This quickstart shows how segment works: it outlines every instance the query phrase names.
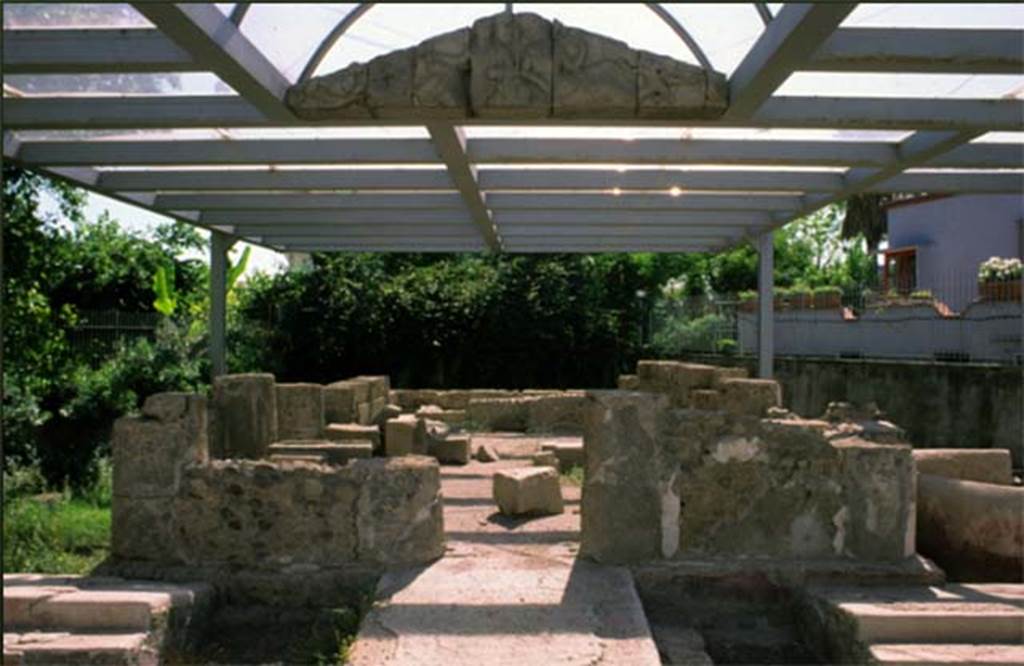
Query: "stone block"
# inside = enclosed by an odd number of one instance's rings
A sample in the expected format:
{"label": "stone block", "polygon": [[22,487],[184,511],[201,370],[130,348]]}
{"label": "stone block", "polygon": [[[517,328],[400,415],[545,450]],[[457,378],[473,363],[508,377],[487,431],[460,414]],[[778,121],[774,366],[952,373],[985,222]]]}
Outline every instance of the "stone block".
{"label": "stone block", "polygon": [[358,419],[357,408],[357,391],[356,386],[349,382],[341,381],[332,383],[324,387],[323,395],[325,423],[349,423],[354,422]]}
{"label": "stone block", "polygon": [[370,425],[374,422],[371,417],[372,415],[371,402],[362,402],[357,404],[357,423],[361,425]]}
{"label": "stone block", "polygon": [[508,515],[541,515],[562,513],[564,509],[559,482],[558,472],[552,468],[535,466],[496,471],[493,477],[493,497],[501,513]]}
{"label": "stone block", "polygon": [[471,439],[469,435],[448,435],[447,437],[431,441],[431,449],[430,454],[434,456],[439,462],[447,464],[456,464],[463,465],[469,463],[471,456]]}
{"label": "stone block", "polygon": [[718,391],[710,389],[695,389],[691,390],[689,403],[691,408],[702,410],[717,410],[721,408],[721,397]]}
{"label": "stone block", "polygon": [[256,459],[264,457],[270,444],[277,439],[277,413],[274,375],[264,373],[225,375],[214,379],[213,391],[210,451],[213,458],[245,458]]}
{"label": "stone block", "polygon": [[917,547],[921,554],[934,560],[952,580],[969,581],[1024,582],[1024,488],[956,479],[922,473],[917,480]]}
{"label": "stone block", "polygon": [[278,440],[295,439],[314,439],[322,436],[324,424],[324,406],[323,385],[311,383],[285,383],[275,385],[275,396],[277,408]]}
{"label": "stone block", "polygon": [[424,405],[417,410],[416,414],[420,417],[443,422],[451,426],[460,426],[465,423],[467,416],[466,410],[456,409],[444,409],[436,405]]}
{"label": "stone block", "polygon": [[452,118],[464,118],[468,116],[469,108],[470,54],[469,48],[470,30],[466,28],[443,34],[424,41],[415,47],[415,63],[413,77],[413,102],[418,112],[427,117]]}
{"label": "stone block", "polygon": [[640,389],[640,383],[637,375],[629,374],[619,375],[617,382],[617,388],[621,390],[635,391]]}
{"label": "stone block", "polygon": [[471,398],[467,410],[467,419],[477,426],[488,430],[522,432],[526,430],[528,425],[528,403],[531,398],[505,398],[479,399]]}
{"label": "stone block", "polygon": [[558,462],[557,467],[562,471],[567,471],[574,467],[583,467],[585,464],[584,446],[582,442],[546,442],[541,444],[542,450],[551,452],[556,458]]}
{"label": "stone block", "polygon": [[362,382],[367,385],[367,393],[366,400],[373,402],[378,399],[382,399],[386,405],[390,387],[390,380],[388,376],[384,375],[376,375],[374,376],[360,376],[356,377],[351,381]]}
{"label": "stone block", "polygon": [[623,42],[563,25],[556,21],[553,25],[553,100],[552,109],[554,117],[632,117],[636,114],[637,94],[637,52]]}
{"label": "stone block", "polygon": [[477,461],[486,463],[495,462],[501,459],[500,455],[492,445],[488,443],[484,443],[476,446],[475,449],[474,457]]}
{"label": "stone block", "polygon": [[387,406],[387,399],[384,397],[373,398],[370,404],[370,423],[379,424]]}
{"label": "stone block", "polygon": [[472,64],[470,74],[470,97],[473,114],[480,117],[499,117],[546,118],[551,113],[553,68],[551,24],[539,16],[527,13],[503,13],[477,20],[472,27],[469,46]]}
{"label": "stone block", "polygon": [[287,440],[275,443],[270,448],[271,457],[276,456],[308,456],[317,457],[327,464],[342,465],[355,458],[367,458],[373,455],[373,443],[369,440],[361,440],[353,439],[341,441],[315,440]]}
{"label": "stone block", "polygon": [[1010,452],[1004,449],[917,449],[912,452],[918,473],[976,482],[1003,485],[1012,485],[1012,466]]}
{"label": "stone block", "polygon": [[669,396],[671,404],[678,407],[689,407],[690,392],[694,389],[710,389],[714,378],[715,370],[714,366],[670,361],[642,361],[636,366],[641,390],[663,393]]}
{"label": "stone block", "polygon": [[425,454],[427,447],[427,436],[425,422],[421,419],[414,415],[403,415],[389,420],[384,425],[384,440],[387,457],[402,456],[412,454]]}
{"label": "stone block", "polygon": [[404,49],[390,52],[372,59],[367,64],[367,77],[366,104],[375,118],[386,118],[401,115],[407,116],[413,108],[414,49]]}
{"label": "stone block", "polygon": [[175,529],[177,523],[175,514],[173,497],[150,498],[128,497],[115,494],[112,498],[111,517],[111,553],[113,557],[125,560],[143,560],[162,563],[179,563],[182,558],[177,545]]}
{"label": "stone block", "polygon": [[553,451],[549,450],[543,450],[534,454],[531,459],[534,466],[541,466],[552,467],[558,470],[559,466],[559,460]]}
{"label": "stone block", "polygon": [[339,382],[335,384],[343,384],[352,388],[354,401],[356,404],[368,402],[372,399],[371,392],[371,382],[364,378],[357,377]]}
{"label": "stone block", "polygon": [[740,367],[721,367],[715,366],[712,381],[712,388],[716,389],[720,388],[721,382],[727,379],[744,379],[749,378],[749,373],[746,368]]}
{"label": "stone block", "polygon": [[186,392],[165,392],[151,395],[146,398],[141,409],[142,415],[161,421],[174,421],[184,417],[193,405],[194,399],[199,398],[203,401],[202,409],[205,410],[205,398]]}
{"label": "stone block", "polygon": [[359,535],[358,556],[361,561],[391,566],[401,566],[429,562],[444,554],[444,534],[439,467],[436,461],[429,457],[412,455],[395,458],[379,458],[354,462],[351,470],[362,478],[355,523]]}
{"label": "stone block", "polygon": [[[170,497],[176,492],[181,467],[190,463],[204,462],[208,459],[206,427],[206,399],[201,395],[184,395],[184,407],[177,418],[172,420],[170,416],[181,404],[182,395],[178,393],[164,399],[158,394],[147,400],[152,412],[159,412],[168,418],[161,420],[143,417],[123,417],[115,421],[111,435],[113,459],[113,493],[125,497],[139,498]],[[176,405],[174,409],[164,408],[172,404]]]}
{"label": "stone block", "polygon": [[381,449],[381,441],[380,430],[378,426],[370,425],[353,424],[349,423],[343,424],[331,423],[325,429],[325,435],[326,439],[333,442],[356,441],[370,441],[373,445],[375,451]]}
{"label": "stone block", "polygon": [[355,507],[364,483],[352,464],[341,468],[323,465],[276,465],[266,461],[229,460],[186,468],[181,491],[173,504],[178,546],[189,563],[259,569],[273,569],[307,564],[319,566],[340,566],[357,560],[360,537],[356,528]]}
{"label": "stone block", "polygon": [[724,379],[719,384],[722,408],[734,415],[741,415],[764,416],[769,408],[782,406],[781,387],[777,381],[768,379]]}
{"label": "stone block", "polygon": [[[267,459],[271,462],[277,464],[327,464],[327,462],[325,454],[316,454],[276,453],[272,452]],[[274,445],[271,448],[273,452]]]}
{"label": "stone block", "polygon": [[585,412],[584,445],[587,453],[582,498],[580,555],[605,563],[615,563],[653,560],[662,555],[664,543],[670,556],[674,551],[678,526],[670,521],[663,526],[661,515],[665,492],[660,483],[660,476],[668,466],[660,464],[658,452],[658,415],[668,407],[668,397],[654,393],[611,391],[592,391],[587,393]]}
{"label": "stone block", "polygon": [[343,69],[327,75],[312,78],[289,88],[286,94],[286,104],[301,118],[310,120],[327,119],[371,118],[372,114],[366,103],[369,67],[362,63],[355,63]]}
{"label": "stone block", "polygon": [[712,118],[721,115],[727,104],[727,86],[724,76],[716,72],[707,73],[703,68],[649,52],[639,51],[637,65],[637,116],[643,118]]}
{"label": "stone block", "polygon": [[584,396],[583,392],[566,392],[536,396],[526,400],[527,416],[527,429],[531,432],[573,434],[582,433]]}
{"label": "stone block", "polygon": [[381,426],[389,420],[396,418],[402,415],[402,409],[398,405],[392,404],[385,404],[384,408],[378,413],[374,424],[380,426]]}

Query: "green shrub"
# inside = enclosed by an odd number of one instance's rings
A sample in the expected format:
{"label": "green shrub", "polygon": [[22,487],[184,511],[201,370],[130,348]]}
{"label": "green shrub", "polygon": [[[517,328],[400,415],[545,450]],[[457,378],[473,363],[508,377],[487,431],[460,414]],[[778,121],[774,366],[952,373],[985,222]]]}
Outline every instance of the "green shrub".
{"label": "green shrub", "polygon": [[916,290],[909,295],[912,300],[933,300],[933,293],[929,290]]}
{"label": "green shrub", "polygon": [[669,318],[655,335],[652,342],[654,352],[667,357],[675,356],[685,351],[716,351],[718,341],[731,330],[729,322],[724,316],[716,314],[707,314],[690,320],[685,315]]}
{"label": "green shrub", "polygon": [[756,291],[752,290],[739,291],[738,298],[741,303],[745,303],[755,301],[758,299],[758,295]]}
{"label": "green shrub", "polygon": [[738,353],[738,342],[735,340],[726,338],[717,340],[716,345],[716,351],[721,354],[728,356],[732,356]]}
{"label": "green shrub", "polygon": [[840,296],[843,294],[843,290],[839,287],[835,286],[822,286],[813,288],[813,293],[815,296],[822,295],[833,295]]}

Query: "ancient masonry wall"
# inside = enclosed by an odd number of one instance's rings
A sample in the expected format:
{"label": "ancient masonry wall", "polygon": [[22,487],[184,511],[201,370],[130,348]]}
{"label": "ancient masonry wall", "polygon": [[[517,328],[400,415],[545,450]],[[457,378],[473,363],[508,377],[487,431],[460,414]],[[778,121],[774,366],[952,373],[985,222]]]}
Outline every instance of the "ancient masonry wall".
{"label": "ancient masonry wall", "polygon": [[595,391],[587,394],[584,426],[586,469],[582,503],[582,554],[604,562],[629,563],[681,558],[750,557],[900,561],[915,553],[915,473],[909,445],[869,442],[869,427],[801,419],[782,411],[779,385],[773,381],[744,379],[740,370],[670,362],[640,362],[637,376],[623,380],[633,391]]}
{"label": "ancient masonry wall", "polygon": [[[204,568],[229,566],[235,569],[314,573],[321,570],[354,565],[379,568],[429,562],[444,553],[439,470],[436,460],[422,456],[353,460],[344,465],[299,462],[278,464],[263,460],[210,460],[207,446],[205,398],[196,394],[172,393],[150,396],[140,415],[120,418],[114,426],[112,442],[114,459],[113,557],[121,561]],[[258,412],[269,422],[277,411],[262,401],[272,395],[260,381],[249,381],[247,391],[237,390],[235,400],[246,407],[229,416],[217,410],[222,427],[239,418],[249,434],[269,431],[267,423],[256,423]]]}

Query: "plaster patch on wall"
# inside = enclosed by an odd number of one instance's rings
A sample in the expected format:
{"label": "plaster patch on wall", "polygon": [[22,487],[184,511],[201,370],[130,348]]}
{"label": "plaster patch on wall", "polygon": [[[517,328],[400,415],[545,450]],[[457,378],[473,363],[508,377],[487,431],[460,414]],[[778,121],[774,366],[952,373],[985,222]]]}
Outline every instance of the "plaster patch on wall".
{"label": "plaster patch on wall", "polygon": [[727,436],[718,441],[712,454],[712,459],[719,463],[738,462],[746,462],[755,458],[761,451],[761,440],[756,437],[749,439],[738,436]]}
{"label": "plaster patch on wall", "polygon": [[849,516],[848,508],[844,506],[834,515],[832,521],[836,528],[836,532],[833,541],[833,550],[836,555],[843,555],[845,544],[846,526]]}

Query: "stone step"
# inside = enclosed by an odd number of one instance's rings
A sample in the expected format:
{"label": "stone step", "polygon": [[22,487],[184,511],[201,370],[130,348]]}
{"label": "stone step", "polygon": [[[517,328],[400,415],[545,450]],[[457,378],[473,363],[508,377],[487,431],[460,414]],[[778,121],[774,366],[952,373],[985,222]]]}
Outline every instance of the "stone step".
{"label": "stone step", "polygon": [[1024,645],[976,644],[880,644],[870,647],[870,654],[873,661],[881,665],[904,666],[936,666],[955,663],[959,666],[1018,666],[1024,663]]}
{"label": "stone step", "polygon": [[168,584],[110,578],[44,576],[31,574],[5,574],[3,596],[4,630],[56,630],[80,632],[145,632],[166,625],[162,620],[173,608],[188,616],[196,607],[205,607],[213,594],[209,586],[202,584]]}
{"label": "stone step", "polygon": [[850,589],[826,592],[824,596],[837,610],[855,623],[857,640],[865,644],[891,643],[910,644],[1024,644],[1024,585],[1002,584],[959,584],[941,587],[875,588]]}
{"label": "stone step", "polygon": [[125,633],[100,633],[46,632],[13,633],[4,630],[3,666],[65,665],[114,666],[156,666],[161,661],[156,651],[147,645],[147,632]]}

